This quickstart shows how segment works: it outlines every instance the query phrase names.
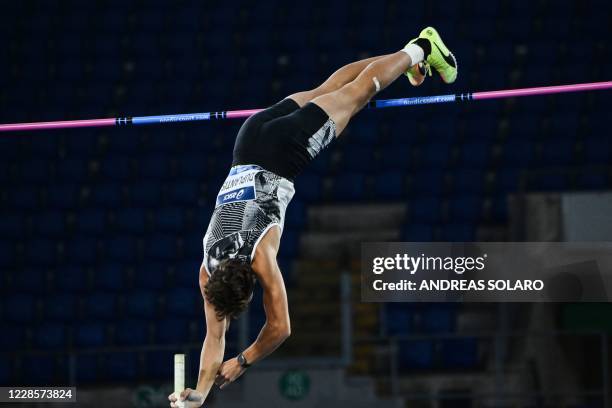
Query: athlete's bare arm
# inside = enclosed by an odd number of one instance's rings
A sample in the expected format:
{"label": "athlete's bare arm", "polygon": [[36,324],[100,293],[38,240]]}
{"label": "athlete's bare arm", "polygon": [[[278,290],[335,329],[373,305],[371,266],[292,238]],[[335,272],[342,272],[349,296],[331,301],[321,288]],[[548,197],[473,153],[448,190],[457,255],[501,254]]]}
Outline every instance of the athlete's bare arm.
{"label": "athlete's bare arm", "polygon": [[[180,397],[185,400],[185,407],[199,407],[203,404],[213,385],[217,374],[223,362],[223,358],[225,349],[225,334],[229,324],[228,319],[218,320],[213,306],[206,299],[204,295],[204,288],[208,280],[208,274],[202,264],[200,271],[199,284],[204,301],[204,309],[206,321],[206,334],[200,357],[200,366],[197,385],[195,390],[188,388],[181,393]],[[169,398],[172,407],[176,406],[177,395],[171,394]]]}
{"label": "athlete's bare arm", "polygon": [[[258,245],[252,263],[252,267],[263,289],[263,303],[266,316],[266,321],[256,340],[243,353],[249,364],[257,362],[267,356],[283,343],[290,336],[290,321],[288,307],[287,296],[283,278],[277,263],[276,258],[280,242],[280,231],[278,227],[273,227],[267,232]],[[235,380],[246,370],[241,367],[235,357],[223,363],[219,375],[222,388]]]}

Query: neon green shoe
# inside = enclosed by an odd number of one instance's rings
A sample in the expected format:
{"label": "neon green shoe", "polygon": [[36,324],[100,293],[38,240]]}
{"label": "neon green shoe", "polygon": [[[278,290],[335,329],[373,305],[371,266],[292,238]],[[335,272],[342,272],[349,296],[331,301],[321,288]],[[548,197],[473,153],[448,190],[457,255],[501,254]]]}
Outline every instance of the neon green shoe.
{"label": "neon green shoe", "polygon": [[428,39],[431,44],[431,52],[426,57],[426,62],[434,69],[438,72],[444,82],[448,84],[453,83],[456,79],[458,72],[458,65],[455,57],[445,45],[437,31],[432,27],[427,27],[419,33],[419,38]]}
{"label": "neon green shoe", "polygon": [[409,70],[405,74],[408,78],[412,86],[417,86],[421,85],[424,81],[427,74],[431,75],[431,70],[429,64],[423,61],[417,64],[416,64],[409,68]]}

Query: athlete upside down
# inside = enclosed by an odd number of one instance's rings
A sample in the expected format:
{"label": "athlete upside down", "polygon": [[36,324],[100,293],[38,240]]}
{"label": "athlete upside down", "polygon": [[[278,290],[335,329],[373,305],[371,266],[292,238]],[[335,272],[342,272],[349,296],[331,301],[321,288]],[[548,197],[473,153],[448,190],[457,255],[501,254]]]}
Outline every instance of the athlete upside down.
{"label": "athlete upside down", "polygon": [[[172,394],[168,397],[172,408],[182,401],[185,407],[198,407],[202,405],[215,381],[222,389],[241,376],[249,366],[273,352],[291,333],[286,290],[276,258],[279,249],[286,208],[294,194],[293,180],[329,143],[341,134],[351,118],[364,107],[373,96],[405,73],[413,85],[420,85],[431,68],[435,69],[446,84],[454,82],[457,75],[457,66],[454,56],[446,47],[435,29],[428,27],[400,51],[351,63],[338,70],[317,88],[293,94],[267,109],[250,117],[239,130],[234,147],[232,168],[217,197],[215,207],[204,240],[204,258],[200,269],[199,282],[203,298],[207,330],[201,353],[198,381],[195,389],[187,388],[178,395]],[[226,332],[230,322],[245,310],[251,300],[256,280],[261,283],[266,321],[256,340],[236,357],[223,362]]]}

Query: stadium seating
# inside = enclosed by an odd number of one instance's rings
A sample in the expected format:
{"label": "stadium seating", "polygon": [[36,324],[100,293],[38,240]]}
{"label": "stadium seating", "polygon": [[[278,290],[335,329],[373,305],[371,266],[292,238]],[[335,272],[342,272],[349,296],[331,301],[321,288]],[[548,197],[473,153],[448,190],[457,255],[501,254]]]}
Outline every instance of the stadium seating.
{"label": "stadium seating", "polygon": [[[244,2],[220,2],[213,7],[204,2],[72,2],[58,6],[58,2],[7,2],[3,7],[0,29],[7,43],[0,51],[0,123],[11,122],[249,108],[271,105],[291,93],[317,85],[330,72],[356,58],[400,48],[426,20],[438,26],[456,52],[461,67],[457,84],[447,88],[431,77],[419,88],[410,88],[404,79],[376,96],[382,98],[598,80],[611,60],[608,43],[581,40],[583,36],[603,38],[609,25],[603,10],[574,15],[574,2],[438,2],[390,0],[384,3],[343,1],[263,2],[252,8]],[[0,347],[6,350],[86,350],[117,346],[186,344],[201,341],[205,329],[197,277],[204,233],[219,185],[230,166],[233,140],[240,122],[104,130],[99,128],[0,137],[0,262],[1,324]],[[407,241],[476,241],[480,226],[502,226],[508,219],[507,196],[521,189],[544,191],[610,189],[612,146],[605,117],[609,112],[607,97],[578,95],[551,98],[539,97],[455,106],[429,106],[361,113],[338,140],[296,182],[296,196],[288,211],[280,257],[288,285],[311,205],[398,202],[407,207],[400,237]],[[148,351],[138,354],[115,351],[103,355],[77,354],[76,383],[134,380],[140,375],[156,380],[169,378],[170,351]],[[400,367],[403,371],[437,368],[464,369],[479,365],[479,346],[475,339],[415,340],[401,344]],[[390,307],[385,322],[389,335],[454,332],[456,310],[434,306],[415,309]],[[52,354],[0,359],[0,385],[24,377],[32,384],[62,384],[68,369]],[[256,333],[263,311],[254,308],[251,334]],[[572,20],[580,24],[581,32],[572,31]],[[227,347],[235,352],[235,333]]]}

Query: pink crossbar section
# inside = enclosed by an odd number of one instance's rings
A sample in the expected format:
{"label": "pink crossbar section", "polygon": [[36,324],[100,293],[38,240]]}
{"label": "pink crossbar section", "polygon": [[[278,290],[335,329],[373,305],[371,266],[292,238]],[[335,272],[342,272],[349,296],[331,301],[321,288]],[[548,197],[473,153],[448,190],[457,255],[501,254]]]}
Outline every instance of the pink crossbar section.
{"label": "pink crossbar section", "polygon": [[68,121],[42,122],[26,123],[4,124],[0,125],[0,132],[5,131],[43,130],[47,129],[92,127],[115,126],[116,122],[116,118],[108,118],[106,119],[76,120]]}
{"label": "pink crossbar section", "polygon": [[248,117],[263,110],[264,109],[250,109],[248,110],[243,110],[227,111],[226,114],[226,118],[230,119],[235,118],[243,118]]}
{"label": "pink crossbar section", "polygon": [[473,92],[472,99],[477,100],[503,98],[551,94],[571,92],[585,91],[609,89],[612,88],[612,81],[608,81],[606,82],[602,82],[578,84],[555,86],[551,86],[505,90],[478,92]]}

